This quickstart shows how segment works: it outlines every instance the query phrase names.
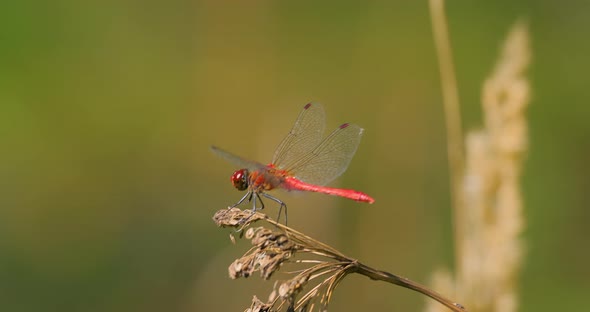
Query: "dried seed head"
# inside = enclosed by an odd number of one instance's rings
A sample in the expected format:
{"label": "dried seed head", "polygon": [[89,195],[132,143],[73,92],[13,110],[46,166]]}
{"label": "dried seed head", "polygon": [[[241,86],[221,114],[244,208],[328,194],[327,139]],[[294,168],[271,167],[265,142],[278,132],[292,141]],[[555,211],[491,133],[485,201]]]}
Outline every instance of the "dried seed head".
{"label": "dried seed head", "polygon": [[261,301],[255,296],[254,296],[252,300],[252,303],[250,307],[244,312],[269,312],[272,306]]}
{"label": "dried seed head", "polygon": [[268,302],[270,302],[274,301],[277,297],[277,293],[276,289],[272,289],[274,290],[269,294]]}
{"label": "dried seed head", "polygon": [[244,236],[247,239],[252,239],[256,232],[256,229],[254,228],[248,228],[245,233]]}
{"label": "dried seed head", "polygon": [[261,277],[267,279],[276,271],[279,269],[283,262],[289,259],[299,246],[290,241],[286,234],[277,231],[277,232],[261,227],[249,228],[246,230],[245,237],[250,239],[255,248],[252,249],[242,257],[236,260],[229,266],[228,270],[230,277],[234,279],[240,277],[248,277],[255,271],[260,271]]}
{"label": "dried seed head", "polygon": [[263,244],[264,245],[270,245],[269,238],[271,238],[273,234],[271,230],[261,227],[257,227],[259,228],[250,228],[246,233],[246,238],[247,238],[251,239],[251,243],[254,245],[264,248]]}
{"label": "dried seed head", "polygon": [[294,251],[297,247],[295,243],[291,241],[285,233],[281,232],[274,232],[270,230],[265,228],[260,227],[255,229],[250,228],[246,233],[246,238],[250,238],[253,245],[257,246],[261,249],[277,249],[283,251]]}
{"label": "dried seed head", "polygon": [[244,257],[235,260],[229,267],[228,271],[230,278],[235,279],[241,277],[249,277],[254,270],[252,262],[252,257]]}
{"label": "dried seed head", "polygon": [[261,213],[253,212],[250,210],[241,210],[235,207],[233,208],[223,209],[216,212],[213,218],[214,222],[221,227],[237,227],[242,228],[254,222],[259,220],[264,219],[265,216]]}
{"label": "dried seed head", "polygon": [[281,284],[278,290],[278,294],[284,299],[293,298],[301,291],[302,287],[306,284],[309,279],[309,275],[304,275],[302,276],[298,276]]}

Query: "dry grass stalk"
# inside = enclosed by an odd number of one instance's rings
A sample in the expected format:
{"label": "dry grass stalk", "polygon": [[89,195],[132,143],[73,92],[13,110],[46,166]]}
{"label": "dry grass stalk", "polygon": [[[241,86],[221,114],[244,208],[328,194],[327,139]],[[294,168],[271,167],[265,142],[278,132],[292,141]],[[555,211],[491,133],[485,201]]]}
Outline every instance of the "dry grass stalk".
{"label": "dry grass stalk", "polygon": [[[230,278],[249,277],[257,271],[263,279],[270,279],[281,267],[289,265],[296,266],[296,270],[285,272],[291,277],[287,280],[275,283],[274,289],[270,294],[267,302],[263,302],[255,296],[250,307],[245,310],[249,312],[268,311],[326,311],[331,298],[337,286],[348,274],[357,273],[368,277],[374,280],[384,281],[413,290],[430,297],[452,310],[457,312],[466,310],[462,305],[452,301],[425,287],[408,279],[386,272],[371,268],[329,246],[291,228],[276,222],[259,212],[243,211],[237,208],[219,210],[213,218],[218,226],[236,228],[239,234],[250,240],[253,246],[241,257],[235,260],[229,267]],[[253,224],[260,221],[266,222],[271,227],[257,226]]]}
{"label": "dry grass stalk", "polygon": [[[460,105],[457,85],[452,56],[452,52],[444,8],[444,0],[430,0],[429,4],[432,23],[433,34],[440,70],[440,74],[442,86],[443,104],[445,115],[445,121],[447,137],[447,149],[449,168],[449,174],[451,189],[451,196],[453,204],[453,220],[454,238],[456,240],[464,236],[464,229],[461,221],[464,217],[465,204],[461,195],[462,182],[465,164],[461,116],[460,111]],[[462,260],[460,256],[462,252],[461,246],[455,246],[455,255],[456,267],[462,267]]]}
{"label": "dry grass stalk", "polygon": [[[485,125],[483,129],[469,133],[466,140],[466,166],[461,191],[461,195],[466,208],[459,221],[464,230],[464,236],[456,238],[455,242],[461,252],[461,266],[456,268],[458,274],[453,278],[448,271],[440,270],[435,274],[433,283],[437,289],[445,289],[447,293],[454,294],[476,311],[498,311],[507,312],[516,311],[518,303],[516,285],[523,254],[522,242],[519,237],[524,227],[523,208],[519,183],[523,162],[528,146],[526,112],[530,97],[529,82],[524,76],[530,61],[529,38],[527,25],[519,21],[511,30],[504,44],[502,54],[492,74],[484,83],[482,97]],[[439,307],[429,304],[428,311],[440,311]]]}

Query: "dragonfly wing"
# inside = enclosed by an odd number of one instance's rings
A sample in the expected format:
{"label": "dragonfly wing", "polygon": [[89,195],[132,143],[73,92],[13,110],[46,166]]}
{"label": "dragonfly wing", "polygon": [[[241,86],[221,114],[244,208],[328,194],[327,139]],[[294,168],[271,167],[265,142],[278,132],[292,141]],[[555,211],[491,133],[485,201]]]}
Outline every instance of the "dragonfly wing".
{"label": "dragonfly wing", "polygon": [[314,149],[306,155],[302,157],[285,170],[290,172],[297,178],[307,183],[318,185],[324,185],[330,182],[339,176],[346,170],[360,143],[363,131],[363,129],[357,125],[345,123],[337,128]]}
{"label": "dragonfly wing", "polygon": [[257,162],[248,160],[236,155],[215,146],[211,146],[211,151],[228,161],[240,167],[240,168],[257,169],[261,168],[265,166]]}
{"label": "dragonfly wing", "polygon": [[283,169],[291,167],[300,159],[311,152],[321,142],[325,127],[325,113],[321,104],[317,103],[308,103],[303,109],[296,120],[294,125],[289,133],[278,146],[274,154],[272,162],[277,168]]}

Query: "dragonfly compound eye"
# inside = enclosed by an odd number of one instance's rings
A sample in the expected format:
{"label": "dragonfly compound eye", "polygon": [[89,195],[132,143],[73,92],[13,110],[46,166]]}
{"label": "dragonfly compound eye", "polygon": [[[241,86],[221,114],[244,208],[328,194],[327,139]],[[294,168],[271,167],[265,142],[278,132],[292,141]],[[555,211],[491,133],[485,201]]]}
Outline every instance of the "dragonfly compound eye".
{"label": "dragonfly compound eye", "polygon": [[248,187],[248,170],[246,169],[241,169],[236,171],[232,174],[232,175],[230,179],[232,183],[235,188],[241,191],[246,190]]}

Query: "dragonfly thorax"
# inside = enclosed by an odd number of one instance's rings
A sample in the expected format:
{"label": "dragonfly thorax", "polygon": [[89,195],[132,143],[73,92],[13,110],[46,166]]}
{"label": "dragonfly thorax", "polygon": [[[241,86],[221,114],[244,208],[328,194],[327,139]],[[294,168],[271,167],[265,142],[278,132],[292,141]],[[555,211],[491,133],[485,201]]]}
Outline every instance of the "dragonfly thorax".
{"label": "dragonfly thorax", "polygon": [[230,178],[231,181],[234,187],[239,190],[242,191],[247,189],[249,185],[248,180],[249,175],[249,171],[246,169],[241,169],[236,171],[235,171]]}

